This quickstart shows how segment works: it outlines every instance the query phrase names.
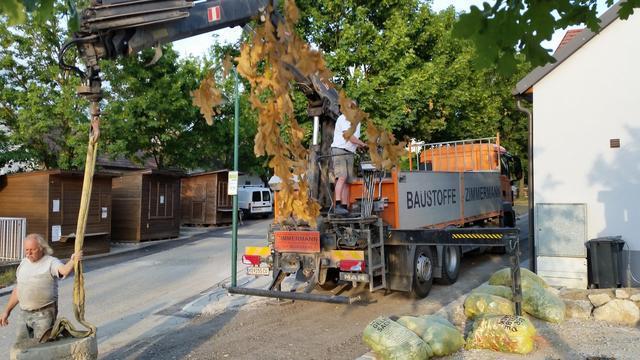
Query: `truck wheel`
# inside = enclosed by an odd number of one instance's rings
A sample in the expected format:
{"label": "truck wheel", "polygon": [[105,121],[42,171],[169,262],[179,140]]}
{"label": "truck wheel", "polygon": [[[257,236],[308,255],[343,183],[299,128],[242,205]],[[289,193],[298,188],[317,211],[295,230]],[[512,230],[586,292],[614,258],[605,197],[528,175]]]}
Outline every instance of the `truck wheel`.
{"label": "truck wheel", "polygon": [[443,246],[443,257],[442,266],[441,277],[435,279],[437,283],[445,285],[449,285],[454,284],[457,280],[459,273],[460,269],[461,257],[461,252],[460,247],[456,246]]}
{"label": "truck wheel", "polygon": [[504,211],[503,215],[500,219],[500,226],[505,227],[514,228],[516,225],[516,216],[514,210],[509,210],[511,211]]}
{"label": "truck wheel", "polygon": [[417,246],[414,258],[413,271],[413,280],[412,293],[418,298],[423,298],[427,296],[432,286],[433,280],[433,267],[436,263],[432,254],[431,248],[427,246]]}
{"label": "truck wheel", "polygon": [[328,268],[327,271],[326,278],[324,284],[317,284],[317,286],[324,290],[328,291],[332,290],[338,285],[339,279],[339,270],[334,268]]}

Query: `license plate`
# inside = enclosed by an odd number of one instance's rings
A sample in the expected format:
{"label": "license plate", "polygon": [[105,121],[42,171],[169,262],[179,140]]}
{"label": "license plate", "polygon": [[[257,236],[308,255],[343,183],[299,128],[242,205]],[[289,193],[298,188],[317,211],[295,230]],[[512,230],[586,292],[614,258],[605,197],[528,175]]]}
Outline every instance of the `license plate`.
{"label": "license plate", "polygon": [[264,267],[254,266],[252,267],[247,267],[247,274],[250,275],[259,275],[264,276],[269,275],[270,271],[271,270],[267,267]]}
{"label": "license plate", "polygon": [[358,273],[340,272],[340,280],[346,281],[367,282],[369,281],[368,274]]}

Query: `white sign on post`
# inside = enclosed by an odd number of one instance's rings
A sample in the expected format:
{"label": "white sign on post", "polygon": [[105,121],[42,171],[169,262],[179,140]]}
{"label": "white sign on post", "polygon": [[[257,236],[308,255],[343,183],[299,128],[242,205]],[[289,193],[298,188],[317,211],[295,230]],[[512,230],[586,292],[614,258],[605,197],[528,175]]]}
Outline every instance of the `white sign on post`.
{"label": "white sign on post", "polygon": [[228,195],[237,195],[238,183],[238,171],[231,171],[229,172],[228,181],[229,179],[228,186]]}
{"label": "white sign on post", "polygon": [[53,225],[51,231],[52,242],[56,242],[60,241],[61,237],[61,226],[59,225]]}
{"label": "white sign on post", "polygon": [[59,212],[60,210],[60,200],[58,199],[54,199],[52,202],[52,212]]}

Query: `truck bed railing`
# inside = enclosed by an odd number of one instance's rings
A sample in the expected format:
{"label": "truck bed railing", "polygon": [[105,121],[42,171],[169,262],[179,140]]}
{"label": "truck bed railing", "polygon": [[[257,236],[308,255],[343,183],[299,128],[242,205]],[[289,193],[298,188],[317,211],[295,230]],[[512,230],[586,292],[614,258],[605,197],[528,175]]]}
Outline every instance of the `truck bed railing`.
{"label": "truck bed railing", "polygon": [[438,171],[500,171],[500,156],[504,149],[500,147],[499,133],[496,137],[463,140],[433,143],[412,143],[408,146],[409,154],[409,170]]}

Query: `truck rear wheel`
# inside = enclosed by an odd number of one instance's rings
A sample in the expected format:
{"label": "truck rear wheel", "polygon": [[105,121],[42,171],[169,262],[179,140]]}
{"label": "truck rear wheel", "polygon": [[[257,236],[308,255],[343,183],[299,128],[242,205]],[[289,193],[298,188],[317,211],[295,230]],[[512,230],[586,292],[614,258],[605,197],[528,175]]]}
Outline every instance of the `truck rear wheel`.
{"label": "truck rear wheel", "polygon": [[323,290],[330,291],[334,289],[338,285],[339,281],[339,270],[334,268],[330,268],[326,270],[327,272],[325,282],[322,284],[317,284],[317,286]]}
{"label": "truck rear wheel", "polygon": [[500,219],[501,226],[504,227],[508,227],[512,228],[516,226],[516,217],[515,213],[512,209],[511,211],[505,211],[503,215]]}
{"label": "truck rear wheel", "polygon": [[433,281],[433,267],[436,263],[434,260],[433,254],[430,247],[426,246],[417,246],[415,253],[413,267],[413,280],[412,293],[418,298],[423,298],[427,296],[431,289]]}
{"label": "truck rear wheel", "polygon": [[442,266],[441,277],[436,279],[437,283],[445,285],[449,285],[454,284],[457,280],[460,270],[461,256],[461,252],[460,247],[456,246],[444,246],[443,249]]}

